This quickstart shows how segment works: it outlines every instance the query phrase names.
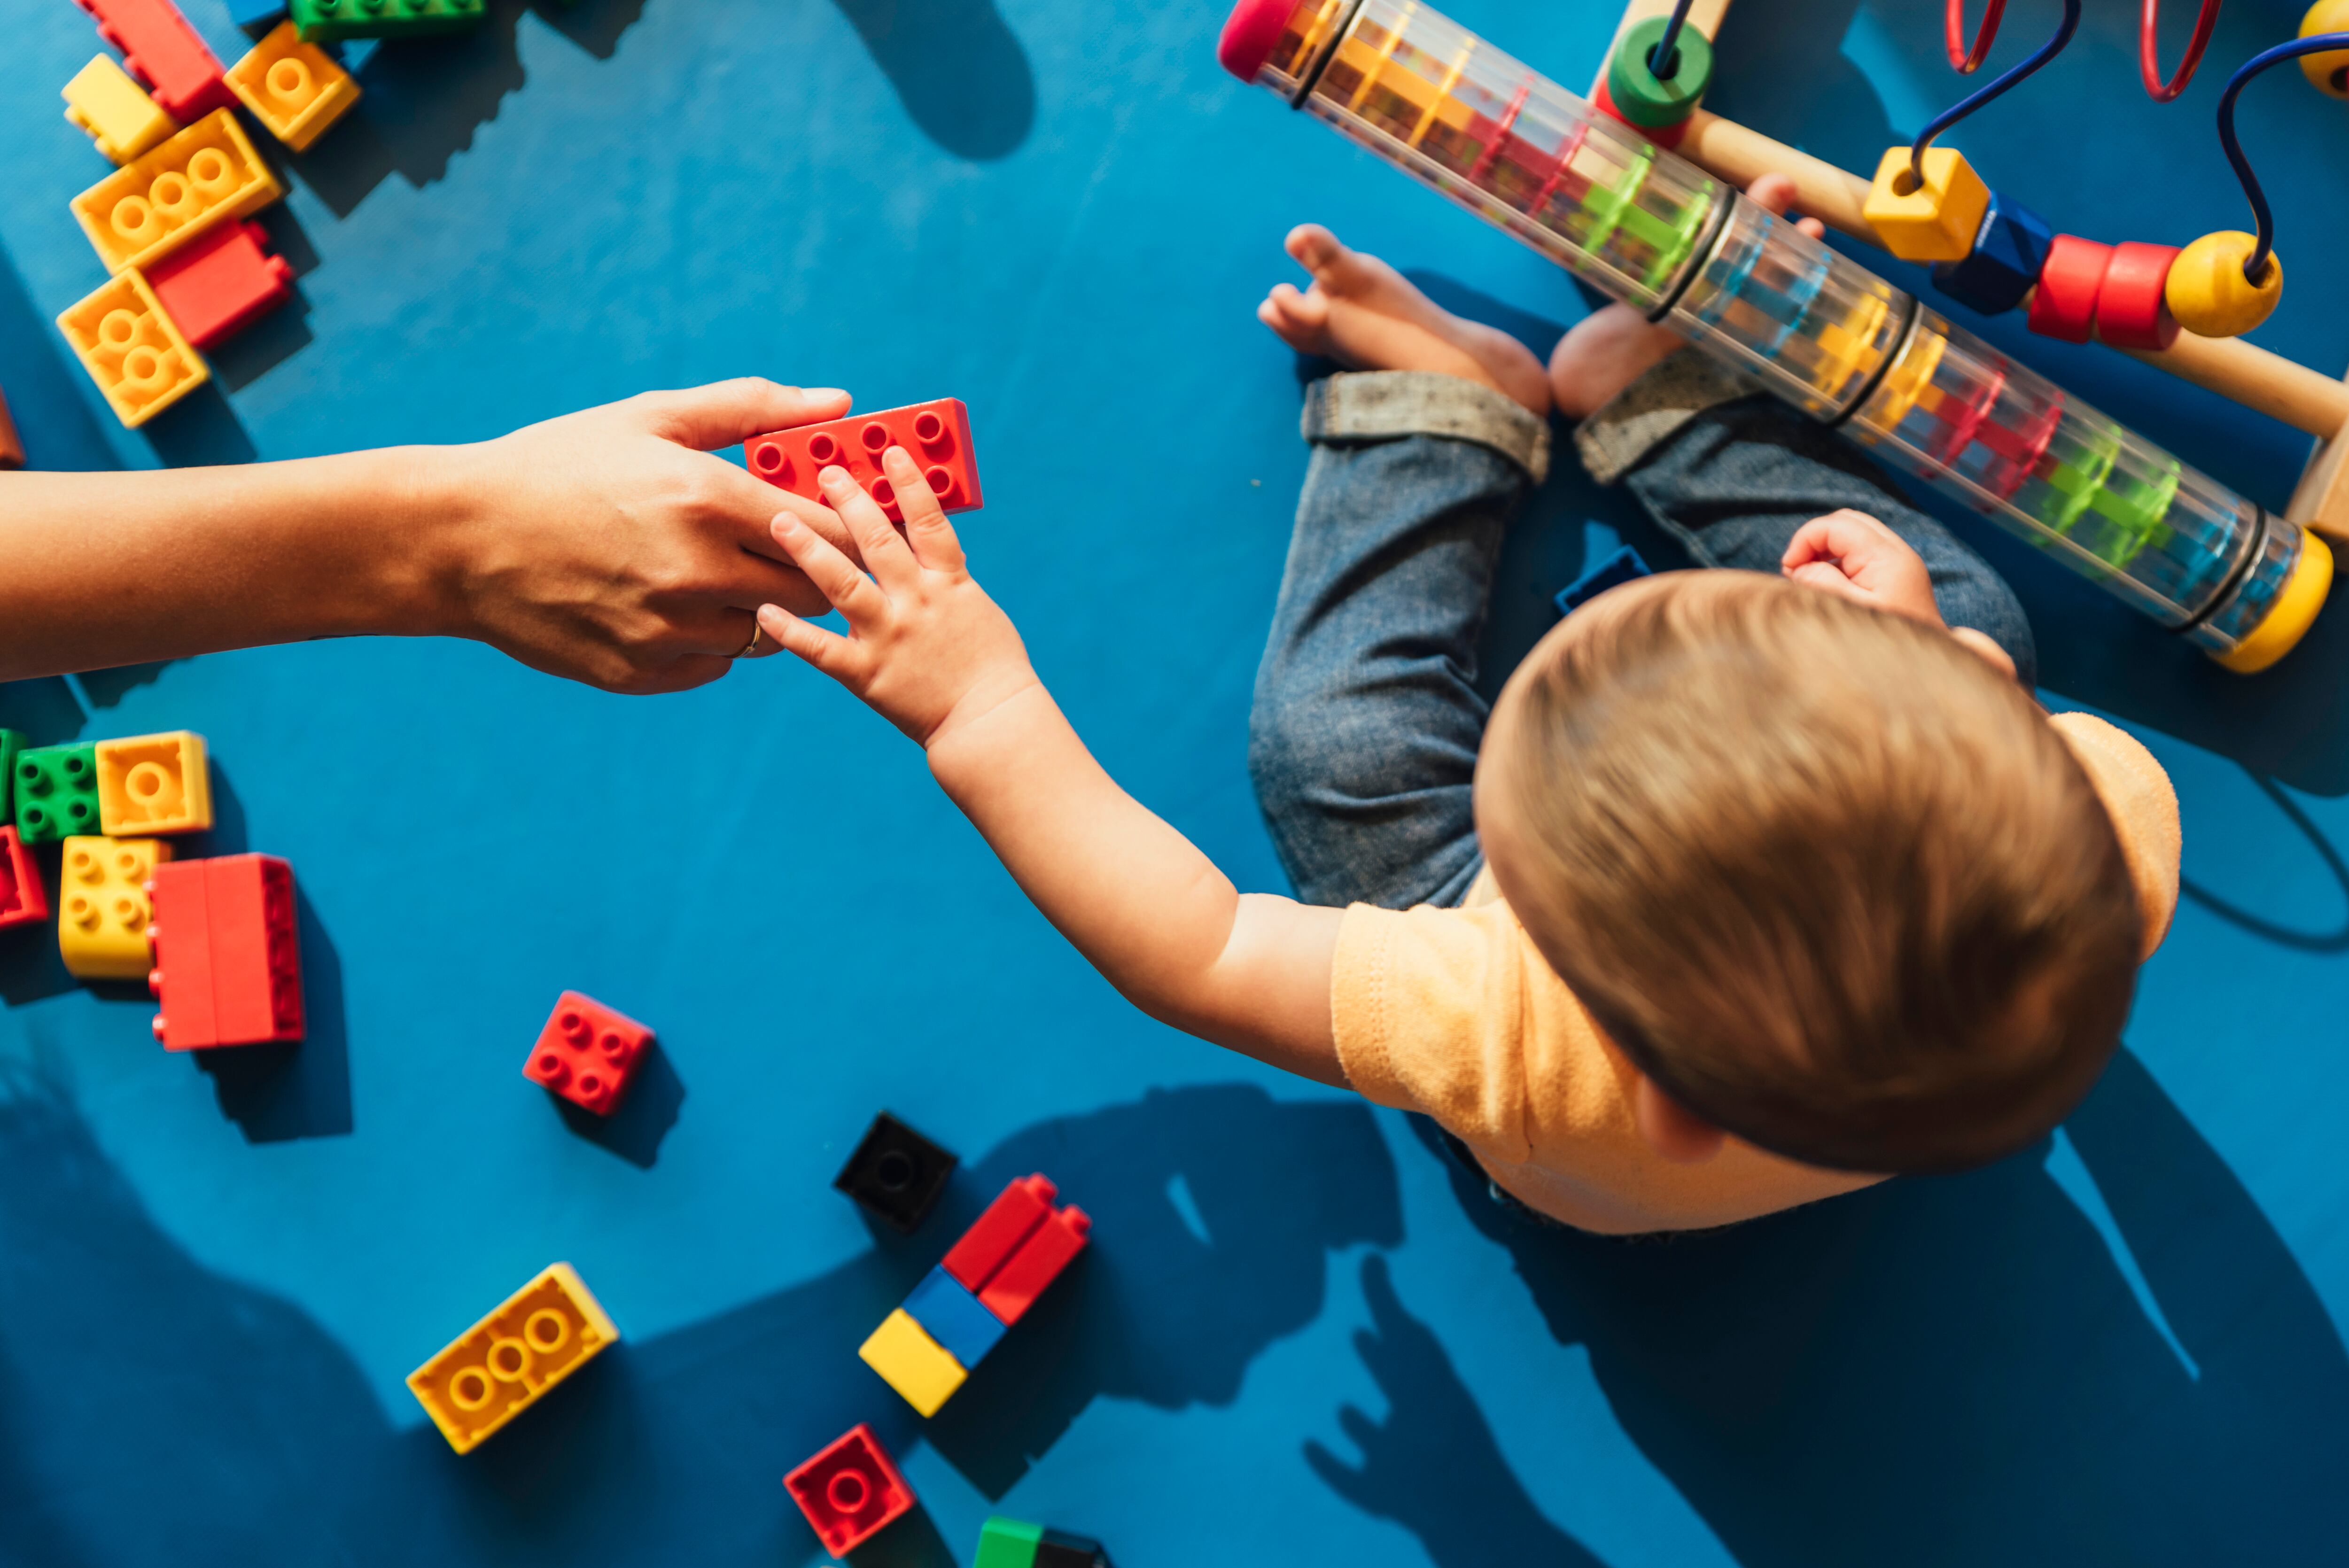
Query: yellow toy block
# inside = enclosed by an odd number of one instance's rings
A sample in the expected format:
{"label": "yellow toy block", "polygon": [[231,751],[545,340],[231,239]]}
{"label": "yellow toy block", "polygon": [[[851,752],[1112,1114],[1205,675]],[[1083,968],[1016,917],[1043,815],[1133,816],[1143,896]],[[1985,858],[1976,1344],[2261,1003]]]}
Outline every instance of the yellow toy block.
{"label": "yellow toy block", "polygon": [[282,23],[226,72],[226,82],[241,101],[280,140],[297,151],[305,150],[360,97],[359,89],[348,73],[316,45],[302,42],[293,21]]}
{"label": "yellow toy block", "polygon": [[69,205],[108,269],[119,273],[165,255],[216,222],[245,216],[282,196],[283,188],[257,154],[232,111],[222,108],[205,116],[75,198]]}
{"label": "yellow toy block", "polygon": [[181,731],[96,742],[97,783],[101,829],[108,835],[178,833],[208,830],[213,823],[203,738],[191,732]]}
{"label": "yellow toy block", "polygon": [[568,1263],[554,1264],[408,1377],[408,1385],[457,1453],[470,1451],[620,1336],[616,1326]]}
{"label": "yellow toy block", "polygon": [[209,378],[209,370],[162,308],[142,274],[131,270],[116,277],[57,317],[57,326],[124,426],[135,428]]}
{"label": "yellow toy block", "polygon": [[959,1387],[968,1377],[967,1370],[901,1307],[895,1310],[859,1348],[859,1356],[925,1418],[932,1416]]}
{"label": "yellow toy block", "polygon": [[1903,260],[1918,262],[1960,261],[1971,253],[1989,204],[1989,190],[1961,153],[1945,147],[1929,147],[1922,160],[1924,179],[1920,184],[1909,171],[1910,148],[1898,145],[1886,150],[1863,208],[1863,216],[1892,254]]}
{"label": "yellow toy block", "polygon": [[67,972],[82,979],[145,980],[154,965],[150,935],[150,908],[145,889],[157,863],[171,857],[171,845],[156,840],[71,835],[64,840],[58,920],[59,951]]}
{"label": "yellow toy block", "polygon": [[98,151],[119,166],[136,158],[178,130],[180,126],[109,56],[99,54],[78,72],[61,91],[67,104],[66,118],[93,138]]}

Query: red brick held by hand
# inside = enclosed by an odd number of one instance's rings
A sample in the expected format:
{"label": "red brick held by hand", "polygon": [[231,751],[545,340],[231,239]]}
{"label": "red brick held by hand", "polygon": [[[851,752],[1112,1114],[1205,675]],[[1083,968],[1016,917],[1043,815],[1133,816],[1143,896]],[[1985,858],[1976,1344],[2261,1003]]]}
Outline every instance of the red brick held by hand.
{"label": "red brick held by hand", "polygon": [[825,466],[841,466],[872,495],[893,522],[905,521],[882,467],[883,455],[891,445],[902,447],[919,468],[947,514],[978,509],[984,503],[966,407],[959,399],[946,398],[751,437],[743,445],[750,472],[771,484],[811,500],[823,500],[817,476]]}

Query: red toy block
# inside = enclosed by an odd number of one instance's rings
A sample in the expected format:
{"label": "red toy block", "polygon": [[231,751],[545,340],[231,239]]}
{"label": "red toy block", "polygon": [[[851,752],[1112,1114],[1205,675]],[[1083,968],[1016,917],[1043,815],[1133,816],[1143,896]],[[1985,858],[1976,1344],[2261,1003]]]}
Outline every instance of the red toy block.
{"label": "red toy block", "polygon": [[999,1270],[1050,1215],[1057,1188],[1040,1173],[1013,1181],[945,1255],[939,1266],[974,1294],[978,1294]]}
{"label": "red toy block", "polygon": [[651,1029],[579,993],[566,990],[561,995],[525,1065],[524,1076],[596,1114],[608,1115],[626,1090],[653,1037]]}
{"label": "red toy block", "polygon": [[233,108],[236,101],[225,80],[223,67],[171,0],[75,0],[97,22],[99,35],[124,55],[124,67],[149,88],[157,104],[184,126],[214,109]]}
{"label": "red toy block", "polygon": [[148,281],[167,313],[194,349],[206,352],[292,296],[293,272],[287,262],[263,250],[264,229],[249,221],[216,224],[205,234],[146,268]]}
{"label": "red toy block", "polygon": [[2113,247],[2075,236],[2060,234],[2054,236],[2039,274],[2026,321],[2030,331],[2075,344],[2088,341],[2095,320],[2096,302]]}
{"label": "red toy block", "polygon": [[965,405],[959,399],[947,398],[752,437],[744,442],[747,465],[753,475],[809,500],[823,500],[817,475],[826,466],[843,466],[875,500],[894,522],[904,520],[881,467],[882,455],[892,445],[902,447],[917,463],[947,513],[976,510],[982,506],[982,494]]}
{"label": "red toy block", "polygon": [[0,826],[0,928],[47,922],[50,910],[40,870],[13,826]]}
{"label": "red toy block", "polygon": [[785,1486],[809,1521],[826,1550],[835,1557],[843,1557],[914,1506],[916,1497],[869,1427],[862,1423],[782,1478]]}
{"label": "red toy block", "polygon": [[304,1018],[293,882],[289,863],[274,856],[245,854],[160,864],[147,887],[154,921],[150,935],[157,954],[149,986],[162,1006],[151,1026],[158,1038],[171,1050],[295,1042],[303,1038]]}
{"label": "red toy block", "polygon": [[1091,1225],[1090,1217],[1072,1204],[1052,1213],[996,1272],[978,1295],[980,1303],[1007,1326],[1015,1325],[1040,1295],[1085,1246]]}
{"label": "red toy block", "polygon": [[2180,253],[2179,248],[2128,241],[2114,247],[2101,281],[2095,307],[2095,328],[2097,338],[2117,347],[2154,351],[2168,349],[2178,336],[2179,325],[2166,307],[2166,279]]}
{"label": "red toy block", "polygon": [[1650,127],[1638,125],[1626,119],[1613,102],[1609,94],[1606,72],[1602,71],[1596,81],[1588,100],[1593,107],[1630,129],[1633,135],[1664,149],[1677,149],[1686,134],[1690,124],[1688,118],[1666,126]]}

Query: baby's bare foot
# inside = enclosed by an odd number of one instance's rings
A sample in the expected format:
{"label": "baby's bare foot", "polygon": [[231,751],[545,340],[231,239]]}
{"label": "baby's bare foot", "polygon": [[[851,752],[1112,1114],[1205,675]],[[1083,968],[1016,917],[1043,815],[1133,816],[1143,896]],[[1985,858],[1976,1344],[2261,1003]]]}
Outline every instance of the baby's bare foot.
{"label": "baby's bare foot", "polygon": [[1513,336],[1443,311],[1392,267],[1374,257],[1347,250],[1326,228],[1308,223],[1292,230],[1285,243],[1289,254],[1314,275],[1312,284],[1302,293],[1288,283],[1278,284],[1258,308],[1258,318],[1292,347],[1360,369],[1418,369],[1454,375],[1495,387],[1539,416],[1550,409],[1550,381],[1537,357]]}
{"label": "baby's bare foot", "polygon": [[[1619,303],[1595,311],[1566,334],[1553,351],[1547,370],[1551,391],[1558,414],[1569,419],[1585,418],[1687,340]],[[1748,198],[1765,210],[1783,216],[1797,195],[1793,180],[1774,171],[1757,178],[1747,191]],[[1816,238],[1824,232],[1816,219],[1802,219],[1796,226]]]}

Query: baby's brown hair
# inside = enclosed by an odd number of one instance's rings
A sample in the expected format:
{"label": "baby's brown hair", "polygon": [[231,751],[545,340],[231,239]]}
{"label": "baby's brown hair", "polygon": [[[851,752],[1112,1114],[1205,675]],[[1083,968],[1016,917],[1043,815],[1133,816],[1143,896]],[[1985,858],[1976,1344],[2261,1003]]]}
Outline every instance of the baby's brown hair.
{"label": "baby's brown hair", "polygon": [[1506,795],[1509,831],[1491,845],[1503,888],[1543,954],[1639,1068],[1687,1109],[1765,1150],[1817,1165],[1870,1172],[1927,1171],[1974,1166],[2029,1145],[2082,1099],[2116,1046],[2131,1002],[2144,926],[2122,845],[2088,775],[2030,696],[1942,631],[1776,578],[1727,571],[1683,574],[1597,602],[1531,655],[1504,695],[1481,762],[1480,788]]}

